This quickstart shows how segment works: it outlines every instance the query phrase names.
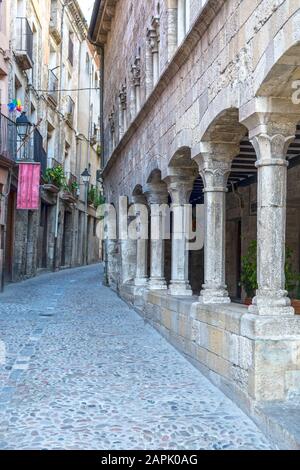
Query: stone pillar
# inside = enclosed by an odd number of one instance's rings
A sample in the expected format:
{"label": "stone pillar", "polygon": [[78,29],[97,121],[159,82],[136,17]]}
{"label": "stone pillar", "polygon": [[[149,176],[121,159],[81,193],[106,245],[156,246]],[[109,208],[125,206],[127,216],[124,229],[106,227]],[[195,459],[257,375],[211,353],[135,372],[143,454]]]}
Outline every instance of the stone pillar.
{"label": "stone pillar", "polygon": [[[134,285],[138,288],[143,288],[147,286],[148,280],[148,239],[143,234],[143,229],[141,225],[142,221],[139,214],[138,205],[146,205],[146,199],[144,195],[133,195],[133,201],[137,206],[136,213],[137,211],[137,217],[139,218],[137,226],[137,230],[136,253],[136,273],[134,281]],[[148,234],[148,228],[147,231]]]}
{"label": "stone pillar", "polygon": [[205,246],[204,251],[205,255],[204,274],[205,283],[199,299],[201,303],[208,304],[226,304],[231,302],[227,291],[227,287],[225,283],[225,238],[226,208],[225,210],[228,178],[231,170],[231,163],[233,159],[239,152],[239,146],[235,144],[215,143],[203,143],[201,154],[194,158],[198,163],[204,185],[205,205]]}
{"label": "stone pillar", "polygon": [[257,113],[246,120],[245,124],[249,129],[249,137],[256,151],[257,159],[256,165],[258,169],[257,206],[257,243],[258,247],[257,260],[257,268],[258,290],[249,311],[255,314],[272,316],[277,315],[290,315],[295,314],[288,297],[288,293],[285,289],[285,254],[286,230],[287,164],[286,156],[289,144],[295,139],[296,122],[289,122],[290,118],[287,113],[283,116],[270,113]]}
{"label": "stone pillar", "polygon": [[147,198],[150,209],[151,222],[150,259],[150,271],[149,290],[163,290],[167,289],[167,285],[164,274],[165,257],[163,225],[163,214],[158,210],[160,205],[168,205],[168,192],[165,183],[162,182],[158,183],[152,183],[148,184],[145,194]]}
{"label": "stone pillar", "polygon": [[169,289],[170,294],[176,296],[192,296],[192,290],[190,285],[188,276],[189,272],[189,266],[188,262],[189,258],[189,253],[187,249],[186,229],[187,225],[185,215],[185,205],[189,204],[190,195],[193,189],[194,182],[196,175],[193,170],[185,170],[183,169],[178,171],[178,175],[169,176],[166,180],[168,186],[168,190],[172,200],[173,225],[172,236],[172,277]]}

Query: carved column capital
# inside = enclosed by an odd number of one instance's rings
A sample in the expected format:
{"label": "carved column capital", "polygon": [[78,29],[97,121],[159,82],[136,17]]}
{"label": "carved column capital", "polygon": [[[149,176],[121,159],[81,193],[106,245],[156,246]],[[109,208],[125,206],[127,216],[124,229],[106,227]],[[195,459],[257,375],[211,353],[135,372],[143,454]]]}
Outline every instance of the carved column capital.
{"label": "carved column capital", "polygon": [[122,110],[126,110],[127,106],[127,90],[126,85],[122,85],[119,95],[120,102]]}
{"label": "carved column capital", "polygon": [[167,189],[165,183],[161,182],[156,182],[158,183],[148,183],[146,187],[146,189],[144,193],[147,199],[149,205],[154,204],[168,204],[168,194]]}
{"label": "carved column capital", "polygon": [[132,200],[134,204],[142,204],[146,205],[147,204],[147,200],[145,195],[143,194],[137,194],[139,195],[134,195],[132,196]]}
{"label": "carved column capital", "polygon": [[200,145],[200,153],[193,158],[198,163],[199,171],[204,183],[204,192],[217,191],[226,191],[228,178],[230,173],[232,160],[239,154],[240,150],[239,144],[235,143],[202,142]]}
{"label": "carved column capital", "polygon": [[131,68],[132,78],[132,84],[137,87],[138,86],[140,86],[141,80],[141,74],[140,57],[138,56],[136,56],[135,60]]}
{"label": "carved column capital", "polygon": [[172,203],[180,205],[189,204],[190,196],[193,190],[194,182],[197,176],[197,170],[192,169],[192,170],[179,169],[178,171],[172,171],[172,174],[165,178],[168,187],[168,191],[172,199]]}
{"label": "carved column capital", "polygon": [[242,121],[249,131],[249,138],[255,149],[257,157],[257,166],[280,165],[287,165],[286,156],[289,146],[295,138],[297,122],[300,120],[300,115],[292,115],[288,113],[262,112],[255,112]]}
{"label": "carved column capital", "polygon": [[200,174],[202,178],[204,185],[204,192],[217,192],[215,191],[223,192],[227,192],[227,185],[228,179],[231,169],[231,162],[211,161],[208,165],[204,165],[200,170]]}
{"label": "carved column capital", "polygon": [[151,25],[147,32],[149,46],[152,53],[158,53],[159,48],[160,36],[160,18],[156,16],[152,18]]}

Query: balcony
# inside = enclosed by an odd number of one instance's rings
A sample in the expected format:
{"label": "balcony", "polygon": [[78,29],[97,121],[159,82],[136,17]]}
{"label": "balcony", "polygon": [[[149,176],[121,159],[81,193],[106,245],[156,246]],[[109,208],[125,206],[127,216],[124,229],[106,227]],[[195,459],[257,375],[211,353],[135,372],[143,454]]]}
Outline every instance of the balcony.
{"label": "balcony", "polygon": [[17,145],[17,129],[15,123],[11,120],[1,113],[0,116],[0,158],[4,156],[4,160],[8,160],[12,162],[16,161]]}
{"label": "balcony", "polygon": [[78,197],[79,193],[79,188],[78,181],[76,176],[70,172],[69,172],[67,173],[66,174],[66,187],[63,195],[63,199],[70,202],[74,202]]}
{"label": "balcony", "polygon": [[58,46],[61,42],[61,7],[60,2],[55,1],[51,1],[51,13],[49,29],[51,35],[55,41]]}
{"label": "balcony", "polygon": [[49,70],[48,94],[48,98],[53,102],[53,104],[57,105],[58,101],[58,85],[59,81],[57,77],[53,72],[52,70]]}
{"label": "balcony", "polygon": [[41,173],[44,174],[47,168],[47,154],[43,146],[43,140],[42,136],[38,130],[36,129],[34,132],[33,140],[34,146],[33,154],[34,156],[34,161],[41,164]]}
{"label": "balcony", "polygon": [[16,21],[16,37],[15,48],[14,52],[18,64],[22,70],[27,70],[33,68],[33,33],[30,27],[29,23],[27,19],[22,17],[17,17],[15,21]]}
{"label": "balcony", "polygon": [[72,127],[73,127],[74,122],[74,118],[75,104],[71,97],[69,96],[67,96],[66,112],[65,117],[68,124]]}

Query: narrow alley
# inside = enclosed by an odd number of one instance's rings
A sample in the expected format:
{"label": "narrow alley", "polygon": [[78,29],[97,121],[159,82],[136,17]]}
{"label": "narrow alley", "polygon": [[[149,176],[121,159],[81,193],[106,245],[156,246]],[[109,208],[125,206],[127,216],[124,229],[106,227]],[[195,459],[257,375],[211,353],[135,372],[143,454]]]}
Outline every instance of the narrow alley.
{"label": "narrow alley", "polygon": [[17,285],[9,285],[0,299],[0,338],[6,349],[6,358],[0,366],[0,449],[6,449],[148,449],[272,449],[271,445],[245,414],[218,390],[152,328],[109,289],[102,286],[102,268],[97,265],[40,276]]}

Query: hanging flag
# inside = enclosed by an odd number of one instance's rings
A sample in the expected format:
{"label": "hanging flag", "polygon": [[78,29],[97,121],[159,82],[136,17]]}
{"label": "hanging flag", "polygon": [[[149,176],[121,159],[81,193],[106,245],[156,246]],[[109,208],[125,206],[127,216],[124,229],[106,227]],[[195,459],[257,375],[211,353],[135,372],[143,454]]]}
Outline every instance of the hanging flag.
{"label": "hanging flag", "polygon": [[17,209],[30,210],[35,210],[39,209],[39,198],[40,176],[41,169],[39,163],[20,163],[19,166],[18,191],[17,198]]}

